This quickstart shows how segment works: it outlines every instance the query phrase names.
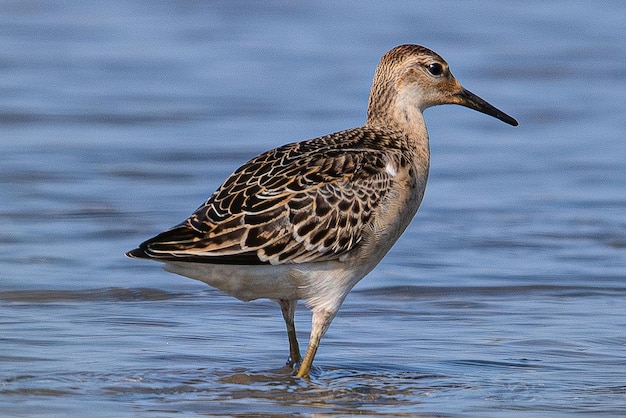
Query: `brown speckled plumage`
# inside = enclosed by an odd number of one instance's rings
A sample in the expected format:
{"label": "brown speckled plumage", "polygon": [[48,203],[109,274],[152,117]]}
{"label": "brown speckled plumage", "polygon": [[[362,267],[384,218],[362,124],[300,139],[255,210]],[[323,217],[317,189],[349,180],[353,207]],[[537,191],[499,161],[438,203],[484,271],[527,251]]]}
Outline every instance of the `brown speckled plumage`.
{"label": "brown speckled plumage", "polygon": [[289,144],[262,154],[249,161],[227,178],[219,189],[183,223],[143,243],[132,255],[139,256],[145,255],[163,261],[171,260],[192,262],[249,264],[270,263],[297,263],[335,259],[354,248],[361,240],[363,230],[371,221],[392,180],[388,164],[397,172],[407,167],[414,151],[409,148],[405,137],[394,132],[379,129],[357,128],[298,143]]}

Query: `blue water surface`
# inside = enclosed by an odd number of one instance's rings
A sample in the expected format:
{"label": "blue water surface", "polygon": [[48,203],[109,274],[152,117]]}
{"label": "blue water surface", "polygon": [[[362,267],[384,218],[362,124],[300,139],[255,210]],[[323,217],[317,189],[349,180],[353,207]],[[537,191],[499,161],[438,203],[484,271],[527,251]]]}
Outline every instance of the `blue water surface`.
{"label": "blue water surface", "polygon": [[[626,43],[626,3],[618,1],[487,2],[358,1],[64,2],[26,0],[0,3],[0,410],[2,416],[169,416],[178,414],[220,416],[351,416],[570,416],[574,414],[626,415]],[[379,57],[387,50],[401,43],[419,43],[440,52],[463,85],[519,120],[517,129],[457,105],[428,109],[425,114],[431,138],[432,168],[424,202],[413,223],[381,264],[352,291],[322,342],[311,380],[294,379],[284,366],[289,349],[279,308],[271,301],[240,302],[200,283],[163,272],[158,264],[123,258],[123,253],[145,239],[183,220],[206,199],[227,175],[253,155],[282,144],[357,126],[364,123],[369,86]],[[301,345],[308,339],[310,315],[303,305],[296,312]]]}

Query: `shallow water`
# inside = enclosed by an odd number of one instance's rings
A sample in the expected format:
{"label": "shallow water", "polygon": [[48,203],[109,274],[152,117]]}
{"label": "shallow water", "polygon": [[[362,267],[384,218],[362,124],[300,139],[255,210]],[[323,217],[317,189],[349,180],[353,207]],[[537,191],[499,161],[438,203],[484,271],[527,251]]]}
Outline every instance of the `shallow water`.
{"label": "shallow water", "polygon": [[[623,42],[626,8],[622,2],[436,2],[323,2],[314,6],[284,2],[103,3],[18,1],[0,4],[0,332],[0,410],[3,415],[89,416],[250,415],[316,415],[563,416],[578,414],[617,416],[626,414],[626,118],[626,47]],[[464,86],[520,120],[517,129],[462,107],[442,107],[426,111],[432,146],[432,169],[425,200],[413,224],[380,265],[351,292],[321,345],[311,380],[294,379],[283,366],[289,350],[279,307],[268,301],[241,303],[202,284],[163,272],[157,264],[125,259],[122,254],[146,238],[186,218],[241,162],[270,147],[363,124],[370,80],[379,56],[391,47],[404,42],[422,43],[443,55]],[[310,316],[303,306],[296,312],[300,342],[306,344]]]}

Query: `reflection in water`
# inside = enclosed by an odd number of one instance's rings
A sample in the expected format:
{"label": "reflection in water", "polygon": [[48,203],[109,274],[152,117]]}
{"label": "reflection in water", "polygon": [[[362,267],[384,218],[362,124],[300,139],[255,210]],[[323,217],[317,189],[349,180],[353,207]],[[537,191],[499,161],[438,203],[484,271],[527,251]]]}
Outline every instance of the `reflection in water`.
{"label": "reflection in water", "polygon": [[[5,369],[0,394],[8,399],[28,399],[27,404],[35,410],[46,407],[49,398],[63,400],[62,413],[69,413],[90,398],[127,399],[135,411],[281,415],[295,412],[382,415],[389,414],[412,415],[444,410],[449,414],[459,414],[482,398],[482,409],[514,404],[528,412],[563,409],[566,405],[553,406],[554,396],[577,397],[601,393],[606,402],[620,402],[626,387],[607,377],[607,370],[620,374],[622,359],[618,351],[611,355],[604,350],[626,344],[618,324],[597,324],[597,334],[580,337],[579,307],[587,306],[589,320],[605,318],[604,310],[614,311],[615,303],[626,296],[626,287],[533,286],[442,287],[396,286],[355,291],[329,333],[329,345],[309,381],[292,377],[290,368],[280,366],[286,358],[286,339],[273,302],[241,304],[202,286],[193,291],[170,292],[151,288],[115,288],[69,291],[0,291],[0,301],[13,307],[14,315],[5,319],[6,334],[0,340],[7,354],[1,356]],[[70,370],[58,370],[58,363],[73,360]],[[31,319],[44,315],[45,323]],[[564,387],[562,381],[572,381],[571,387]]]}

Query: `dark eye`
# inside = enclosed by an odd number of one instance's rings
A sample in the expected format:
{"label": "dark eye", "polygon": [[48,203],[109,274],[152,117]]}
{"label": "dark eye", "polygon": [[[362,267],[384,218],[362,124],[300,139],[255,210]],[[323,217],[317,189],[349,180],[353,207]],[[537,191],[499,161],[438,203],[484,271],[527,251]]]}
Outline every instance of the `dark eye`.
{"label": "dark eye", "polygon": [[434,76],[439,76],[443,74],[443,66],[439,63],[432,63],[427,65],[427,68],[430,74]]}

